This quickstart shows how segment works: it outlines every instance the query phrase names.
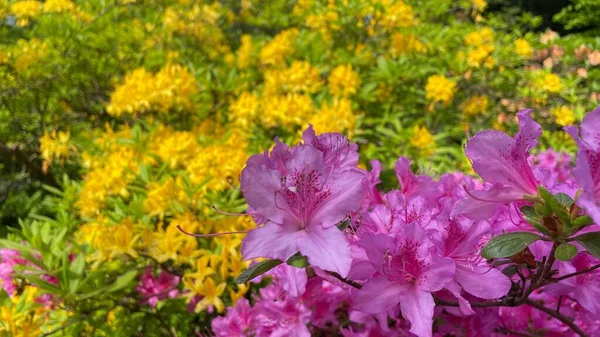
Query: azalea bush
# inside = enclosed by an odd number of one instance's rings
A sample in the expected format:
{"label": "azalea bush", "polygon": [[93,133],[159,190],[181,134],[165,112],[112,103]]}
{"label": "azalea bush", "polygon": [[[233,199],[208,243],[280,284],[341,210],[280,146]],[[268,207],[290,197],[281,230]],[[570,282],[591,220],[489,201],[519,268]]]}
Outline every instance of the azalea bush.
{"label": "azalea bush", "polygon": [[[518,15],[487,11],[486,1],[258,1],[52,0],[0,1],[0,288],[0,334],[11,336],[66,335],[118,336],[231,335],[285,335],[294,329],[315,334],[363,334],[380,329],[385,336],[395,326],[422,334],[432,322],[413,324],[406,309],[393,314],[394,323],[386,324],[386,313],[355,307],[356,287],[365,288],[376,271],[394,281],[408,279],[396,269],[399,254],[383,237],[361,238],[368,233],[422,237],[422,265],[443,266],[444,275],[426,287],[438,303],[433,324],[438,334],[479,308],[474,301],[501,299],[505,305],[499,311],[522,318],[522,327],[496,325],[492,313],[467,316],[504,335],[514,328],[541,336],[548,331],[538,310],[519,315],[505,308],[528,308],[529,297],[513,295],[536,281],[532,294],[539,295],[559,266],[548,262],[552,253],[531,248],[506,271],[478,253],[482,244],[514,222],[537,229],[526,240],[537,240],[531,247],[551,242],[566,243],[555,251],[573,255],[572,238],[586,232],[549,230],[548,195],[544,198],[536,180],[562,205],[575,222],[592,215],[593,195],[554,188],[553,181],[573,185],[571,170],[579,143],[590,143],[562,132],[564,126],[577,124],[598,104],[600,52],[598,40],[584,32],[562,36],[540,26],[541,19],[525,12]],[[519,191],[485,185],[470,176],[481,171],[471,161],[507,156],[500,144],[494,155],[464,151],[465,136],[489,128],[514,134],[519,126],[518,110],[532,106],[535,120],[545,129],[533,151],[533,165],[550,174],[519,181],[514,174],[526,174],[526,166],[518,166],[501,183],[515,182],[528,197],[500,212],[495,205],[458,202],[468,195],[479,201],[513,198]],[[461,231],[480,233],[454,251],[442,252],[444,230],[460,215]],[[594,317],[573,303],[581,299],[565,293],[556,312],[590,325]],[[497,277],[497,288],[472,289],[459,280],[466,265],[490,278]],[[375,230],[379,216],[406,224],[384,233]],[[295,176],[286,166],[302,168],[307,163],[317,171]],[[380,258],[365,256],[367,246],[390,251]],[[321,257],[322,245],[334,249],[332,258]],[[261,208],[271,201],[276,203],[272,214]],[[534,278],[540,262],[549,269]],[[280,233],[287,240],[261,240]],[[505,172],[482,173],[487,180]],[[391,192],[400,176],[401,192]],[[250,184],[263,192],[247,194]],[[456,311],[441,302],[462,305]],[[319,206],[334,195],[338,201]],[[512,285],[520,274],[527,281]],[[571,330],[556,322],[561,333]],[[554,222],[566,224],[564,214]]]}
{"label": "azalea bush", "polygon": [[600,219],[600,156],[600,106],[584,118],[580,130],[574,125],[565,129],[579,145],[575,166],[571,167],[567,156],[550,151],[530,156],[542,134],[542,127],[531,118],[531,109],[518,112],[519,132],[513,137],[499,131],[481,131],[467,142],[466,153],[481,180],[455,173],[444,174],[438,178],[411,173],[408,159],[401,157],[394,165],[400,188],[383,193],[378,190],[380,163],[374,160],[370,171],[359,169],[357,147],[339,133],[316,135],[311,127],[305,131],[302,143],[290,147],[278,141],[272,151],[250,157],[242,173],[240,186],[248,205],[248,216],[252,216],[258,227],[249,231],[242,243],[242,254],[246,259],[269,258],[253,265],[237,279],[240,283],[268,273],[274,280],[252,300],[241,299],[221,318],[214,319],[212,325],[217,336],[313,336],[380,336],[593,336],[599,333],[600,325],[597,302],[600,261],[600,232],[596,229]]}

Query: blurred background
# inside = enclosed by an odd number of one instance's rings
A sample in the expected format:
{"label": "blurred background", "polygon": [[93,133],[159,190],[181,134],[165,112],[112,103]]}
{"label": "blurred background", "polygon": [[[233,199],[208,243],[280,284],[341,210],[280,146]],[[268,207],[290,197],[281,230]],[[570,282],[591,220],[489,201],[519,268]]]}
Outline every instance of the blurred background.
{"label": "blurred background", "polygon": [[220,1],[0,0],[0,247],[0,283],[4,290],[0,296],[0,336],[168,336],[209,335],[210,320],[242,296],[249,297],[261,284],[234,285],[232,279],[248,266],[238,253],[242,235],[196,239],[177,231],[178,225],[190,232],[240,231],[255,226],[246,217],[227,217],[213,208],[242,213],[246,207],[237,188],[239,174],[249,155],[267,150],[275,136],[288,143],[299,142],[302,131],[311,123],[317,132],[343,132],[360,146],[362,168],[369,168],[369,159],[383,162],[383,188],[397,185],[392,166],[399,155],[411,158],[414,170],[435,175],[455,171],[472,173],[462,148],[468,134],[491,128],[513,133],[516,129],[515,112],[526,107],[534,109],[534,118],[545,126],[542,147],[574,153],[574,144],[560,129],[577,122],[600,101],[600,2],[585,0],[527,1],[443,0]]}

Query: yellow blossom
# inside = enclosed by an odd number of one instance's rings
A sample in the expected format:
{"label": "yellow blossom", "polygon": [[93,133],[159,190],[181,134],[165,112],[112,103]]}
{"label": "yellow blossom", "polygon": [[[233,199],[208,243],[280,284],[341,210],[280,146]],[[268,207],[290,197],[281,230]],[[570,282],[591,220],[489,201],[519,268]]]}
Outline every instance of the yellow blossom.
{"label": "yellow blossom", "polygon": [[155,75],[142,68],[136,69],[125,77],[124,82],[117,87],[111,95],[111,103],[106,107],[109,114],[117,117],[123,114],[135,114],[154,109],[162,113],[166,113],[173,109],[181,109],[185,111],[192,109],[192,96],[196,94],[198,90],[195,79],[188,71],[185,67],[175,64],[168,64]]}
{"label": "yellow blossom", "polygon": [[551,73],[544,73],[536,78],[534,85],[537,89],[548,92],[553,93],[557,93],[561,91],[563,87],[562,81],[558,75]]}
{"label": "yellow blossom", "polygon": [[28,41],[20,39],[17,43],[17,49],[14,55],[15,60],[14,65],[17,72],[22,72],[24,71],[33,65],[39,63],[42,59],[46,57],[48,49],[45,41],[41,41],[38,39],[34,38]]}
{"label": "yellow blossom", "polygon": [[345,130],[352,132],[356,126],[356,117],[352,110],[352,104],[350,100],[346,98],[342,98],[340,99],[336,99],[329,105],[324,102],[321,107],[309,121],[313,126],[317,133],[338,132]]}
{"label": "yellow blossom", "polygon": [[280,125],[286,126],[287,127],[295,125],[303,125],[314,112],[315,109],[310,96],[301,94],[288,94],[286,95],[266,96],[261,99],[261,112],[259,115],[259,120],[261,124],[267,127],[274,127]]}
{"label": "yellow blossom", "polygon": [[478,46],[479,45],[491,43],[493,42],[494,34],[490,28],[486,27],[483,29],[469,33],[465,39],[465,43],[468,45]]}
{"label": "yellow blossom", "polygon": [[381,20],[381,25],[389,31],[395,28],[404,27],[408,27],[412,26],[415,22],[414,15],[412,7],[408,5],[401,1],[394,1],[393,4],[384,11],[384,14]]}
{"label": "yellow blossom", "polygon": [[487,96],[483,95],[477,95],[471,97],[465,101],[462,105],[462,109],[465,115],[469,116],[473,116],[481,114],[487,111],[489,104],[489,100]]}
{"label": "yellow blossom", "polygon": [[358,73],[353,70],[351,65],[339,65],[332,71],[328,79],[328,86],[329,90],[332,95],[337,96],[347,97],[352,95],[356,93],[358,88],[360,85],[360,78]]}
{"label": "yellow blossom", "polygon": [[419,53],[425,53],[427,50],[425,46],[414,34],[409,34],[395,33],[391,36],[390,43],[390,54],[394,57],[398,57],[403,54],[414,52]]}
{"label": "yellow blossom", "polygon": [[237,52],[237,65],[240,69],[244,69],[250,66],[251,62],[252,50],[253,47],[252,38],[250,35],[244,34],[241,38],[241,44]]}
{"label": "yellow blossom", "polygon": [[208,278],[203,281],[196,281],[192,279],[184,279],[184,285],[195,295],[203,296],[201,301],[196,304],[195,311],[198,312],[202,311],[210,306],[214,307],[219,314],[224,311],[224,304],[220,297],[223,293],[227,285],[226,283],[221,283],[217,286],[212,278]]}
{"label": "yellow blossom", "polygon": [[427,83],[425,88],[426,92],[426,98],[434,103],[441,102],[447,105],[451,102],[456,91],[456,82],[449,79],[442,75],[433,75],[428,78]]}
{"label": "yellow blossom", "polygon": [[515,50],[517,54],[518,55],[525,58],[531,58],[533,54],[533,49],[532,47],[527,40],[523,39],[517,39],[515,42]]}
{"label": "yellow blossom", "polygon": [[47,167],[52,161],[57,160],[62,162],[69,157],[70,151],[75,151],[76,149],[70,142],[70,132],[59,131],[58,134],[55,129],[52,133],[45,133],[40,139],[40,151],[41,155],[44,160],[44,167]]}
{"label": "yellow blossom", "polygon": [[229,107],[230,116],[234,123],[244,129],[249,128],[251,124],[258,115],[259,107],[259,102],[258,98],[255,94],[248,92],[243,92]]}
{"label": "yellow blossom", "polygon": [[259,57],[261,64],[266,65],[271,65],[280,66],[284,64],[286,58],[292,55],[295,51],[294,44],[300,32],[296,29],[290,29],[281,32],[270,41],[260,50]]}
{"label": "yellow blossom", "polygon": [[72,13],[76,12],[77,7],[74,3],[68,0],[48,0],[44,3],[43,8],[44,12],[56,13],[60,13],[65,12]]}
{"label": "yellow blossom", "polygon": [[15,2],[11,7],[11,12],[17,17],[17,26],[25,26],[29,24],[30,19],[37,17],[40,13],[42,9],[42,4],[38,1],[28,0]]}
{"label": "yellow blossom", "polygon": [[552,111],[556,119],[556,123],[562,126],[572,125],[575,121],[575,117],[573,112],[569,107],[565,106],[561,106],[561,107],[554,108]]}
{"label": "yellow blossom", "polygon": [[433,136],[425,126],[415,126],[413,129],[413,135],[410,140],[410,144],[421,150],[424,155],[430,155],[433,151],[435,147],[435,142]]}

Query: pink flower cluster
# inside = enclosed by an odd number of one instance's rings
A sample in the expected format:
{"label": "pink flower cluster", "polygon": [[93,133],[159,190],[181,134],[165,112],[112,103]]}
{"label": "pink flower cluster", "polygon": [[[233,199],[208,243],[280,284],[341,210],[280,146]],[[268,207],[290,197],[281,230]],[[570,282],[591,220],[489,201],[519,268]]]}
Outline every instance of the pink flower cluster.
{"label": "pink flower cluster", "polygon": [[139,284],[136,288],[137,292],[142,296],[142,304],[148,304],[151,308],[155,308],[159,300],[162,300],[166,298],[173,298],[179,295],[179,291],[177,287],[180,281],[180,277],[169,273],[165,270],[161,270],[160,274],[156,277],[153,275],[152,268],[148,267],[142,275],[141,275]]}
{"label": "pink flower cluster", "polygon": [[[586,214],[600,224],[600,108],[588,113],[579,128],[573,126],[565,129],[580,145],[575,167],[571,167],[569,156],[549,150],[533,156],[529,153],[542,133],[541,126],[532,119],[530,109],[519,112],[519,132],[513,137],[498,131],[481,131],[467,142],[466,153],[483,182],[458,173],[440,175],[439,179],[412,173],[407,158],[400,158],[394,166],[400,187],[386,193],[377,190],[382,164],[372,160],[372,171],[358,169],[358,147],[341,134],[335,133],[316,135],[311,126],[303,133],[303,143],[290,147],[277,140],[274,149],[251,157],[242,173],[241,188],[258,227],[248,233],[243,242],[242,253],[246,259],[263,258],[286,260],[298,253],[306,257],[310,268],[297,268],[283,264],[272,271],[273,281],[254,298],[254,306],[243,298],[222,317],[212,321],[216,336],[308,336],[315,333],[334,336],[504,336],[508,335],[575,336],[571,321],[555,319],[537,307],[543,305],[572,318],[577,325],[591,335],[600,334],[600,269],[588,270],[600,261],[579,245],[577,255],[569,262],[550,259],[559,241],[537,240],[519,257],[504,262],[519,267],[510,273],[506,264],[498,265],[481,257],[481,251],[490,239],[503,233],[518,232],[541,233],[526,220],[521,208],[541,201],[538,191],[541,186],[553,194],[562,193],[571,197],[580,209],[571,207],[574,218]],[[544,266],[539,274],[554,277],[543,286],[536,283],[536,266]],[[583,228],[578,234],[598,231],[596,225]],[[531,289],[525,296],[519,287]]]}

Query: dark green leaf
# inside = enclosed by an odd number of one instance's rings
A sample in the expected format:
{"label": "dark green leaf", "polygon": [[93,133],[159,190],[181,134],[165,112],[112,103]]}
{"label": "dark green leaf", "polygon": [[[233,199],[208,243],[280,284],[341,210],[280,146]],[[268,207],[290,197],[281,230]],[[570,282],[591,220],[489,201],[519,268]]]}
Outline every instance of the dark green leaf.
{"label": "dark green leaf", "polygon": [[289,265],[299,268],[304,268],[308,266],[309,264],[307,258],[299,253],[297,253],[290,258],[285,262]]}
{"label": "dark green leaf", "polygon": [[126,287],[135,279],[137,275],[137,271],[133,270],[132,270],[118,277],[114,283],[108,288],[108,292],[116,291],[122,289]]}
{"label": "dark green leaf", "polygon": [[482,252],[482,256],[487,259],[510,257],[520,252],[534,242],[542,238],[536,234],[525,232],[515,232],[513,233],[507,233],[495,237],[487,243]]}
{"label": "dark green leaf", "polygon": [[585,216],[581,216],[572,221],[572,226],[576,228],[577,228],[589,225],[593,223],[594,222],[592,218],[586,215]]}
{"label": "dark green leaf", "polygon": [[591,254],[597,257],[600,257],[600,232],[593,232],[589,233],[583,234],[574,238],[574,240],[578,242]]}
{"label": "dark green leaf", "polygon": [[275,267],[279,265],[284,262],[278,260],[267,260],[260,262],[251,266],[247,269],[241,274],[236,277],[235,283],[239,284],[247,282],[267,272]]}
{"label": "dark green leaf", "polygon": [[555,252],[555,257],[559,260],[564,261],[568,261],[572,259],[577,253],[577,247],[573,245],[565,243],[564,243],[557,247],[557,248]]}
{"label": "dark green leaf", "polygon": [[566,211],[564,206],[547,190],[544,187],[540,186],[538,188],[538,193],[556,216],[566,225],[570,225],[571,220],[568,212]]}
{"label": "dark green leaf", "polygon": [[568,209],[571,205],[573,203],[573,199],[568,195],[564,193],[557,193],[554,197],[564,208]]}

